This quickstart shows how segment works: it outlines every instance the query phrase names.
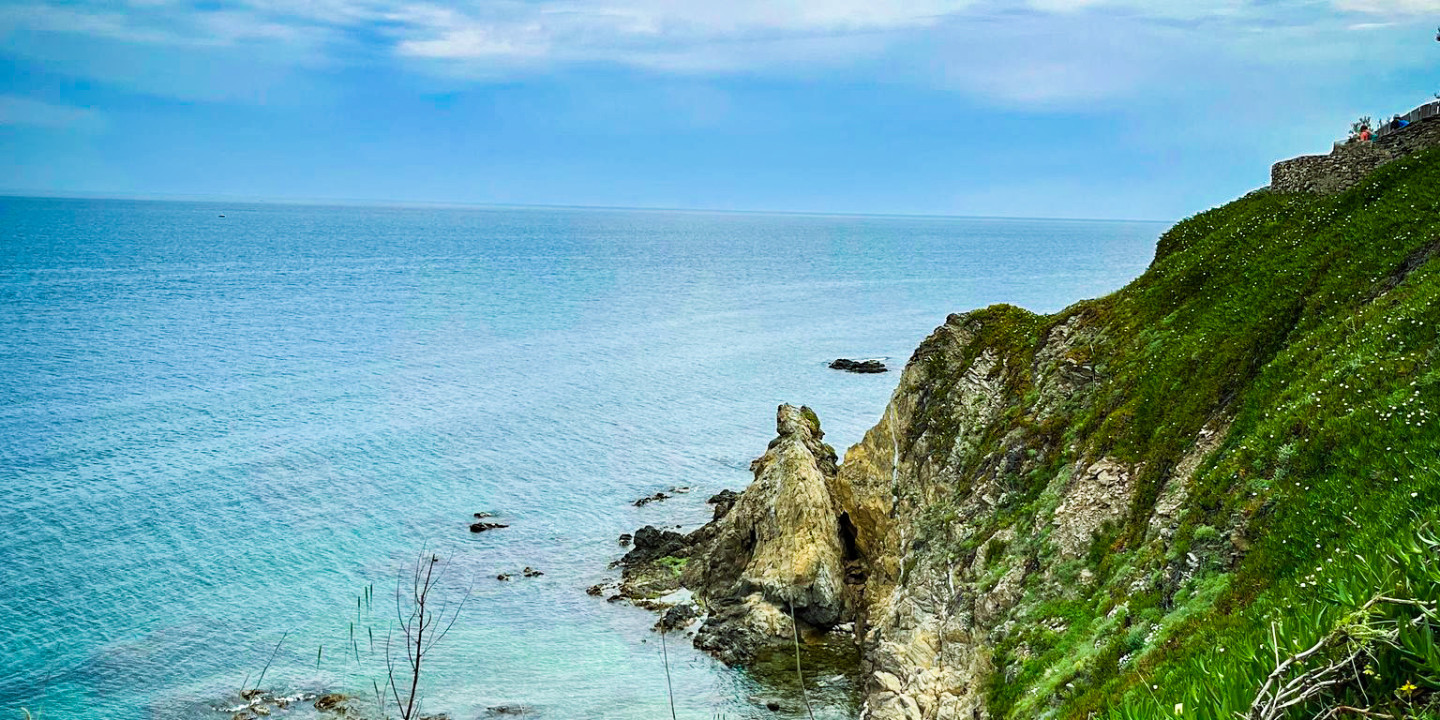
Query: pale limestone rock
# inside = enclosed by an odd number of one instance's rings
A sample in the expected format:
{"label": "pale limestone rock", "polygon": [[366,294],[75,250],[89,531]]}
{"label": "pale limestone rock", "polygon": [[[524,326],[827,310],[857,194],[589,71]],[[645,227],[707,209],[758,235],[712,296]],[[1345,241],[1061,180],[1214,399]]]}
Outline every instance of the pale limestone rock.
{"label": "pale limestone rock", "polygon": [[729,534],[743,544],[753,537],[754,547],[739,581],[760,589],[767,602],[793,605],[797,614],[809,624],[827,626],[840,622],[843,611],[844,552],[836,512],[829,493],[827,471],[834,473],[833,457],[823,459],[824,450],[816,451],[821,438],[818,422],[812,423],[798,408],[782,404],[777,414],[777,441],[755,464],[755,479],[727,517]]}
{"label": "pale limestone rock", "polygon": [[1106,522],[1119,520],[1129,508],[1133,486],[1131,468],[1108,458],[1102,458],[1092,463],[1078,467],[1060,505],[1056,508],[1052,522],[1055,528],[1050,538],[1063,557],[1072,558],[1084,554],[1095,532]]}
{"label": "pale limestone rock", "polygon": [[765,645],[790,641],[796,631],[790,618],[791,612],[803,627],[825,630],[848,620],[853,614],[845,592],[846,554],[836,507],[830,491],[836,466],[833,450],[823,443],[818,419],[811,410],[782,404],[777,411],[777,435],[764,455],[751,464],[755,479],[723,517],[688,537],[697,561],[688,566],[682,582],[698,591],[710,613],[696,637],[696,644],[730,663],[743,662]]}
{"label": "pale limestone rock", "polygon": [[1147,537],[1152,540],[1158,537],[1168,543],[1180,523],[1180,512],[1188,497],[1188,491],[1194,475],[1206,457],[1219,447],[1229,430],[1229,419],[1224,419],[1209,424],[1198,433],[1194,446],[1176,466],[1157,500],[1148,524]]}

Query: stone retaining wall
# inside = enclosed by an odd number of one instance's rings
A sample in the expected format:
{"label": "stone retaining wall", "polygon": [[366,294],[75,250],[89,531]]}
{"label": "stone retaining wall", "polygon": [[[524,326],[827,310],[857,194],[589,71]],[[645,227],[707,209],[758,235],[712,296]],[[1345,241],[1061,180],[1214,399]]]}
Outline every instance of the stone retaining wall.
{"label": "stone retaining wall", "polygon": [[1279,162],[1272,167],[1271,189],[1277,192],[1330,194],[1344,191],[1357,183],[1364,177],[1385,163],[1440,145],[1440,117],[1430,117],[1370,142],[1355,142],[1337,145],[1329,155],[1302,156]]}

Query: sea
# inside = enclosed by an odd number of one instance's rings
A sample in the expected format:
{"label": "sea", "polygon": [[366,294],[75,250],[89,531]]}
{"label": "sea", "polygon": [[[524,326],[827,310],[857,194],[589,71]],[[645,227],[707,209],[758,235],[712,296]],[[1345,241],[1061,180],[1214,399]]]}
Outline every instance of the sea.
{"label": "sea", "polygon": [[[710,517],[709,495],[749,483],[749,465],[773,436],[778,403],[807,404],[819,414],[829,442],[842,451],[880,418],[899,372],[859,376],[827,368],[833,358],[880,358],[896,371],[946,315],[1002,302],[1045,313],[1116,290],[1144,270],[1167,223],[699,212],[615,209],[321,205],[0,197],[0,713],[58,720],[229,719],[243,703],[237,693],[258,685],[279,697],[302,697],[275,717],[314,717],[313,694],[343,691],[362,717],[399,716],[374,697],[385,684],[387,636],[397,657],[395,592],[416,562],[439,557],[447,569],[434,594],[458,619],[424,661],[421,711],[460,720],[518,713],[547,719],[853,717],[854,678],[812,671],[802,697],[695,651],[683,634],[657,635],[654,613],[585,592],[619,576],[609,565],[625,552],[616,537],[646,525],[692,530]],[[470,533],[477,512],[509,527]],[[663,491],[674,498],[636,508],[634,500]]]}

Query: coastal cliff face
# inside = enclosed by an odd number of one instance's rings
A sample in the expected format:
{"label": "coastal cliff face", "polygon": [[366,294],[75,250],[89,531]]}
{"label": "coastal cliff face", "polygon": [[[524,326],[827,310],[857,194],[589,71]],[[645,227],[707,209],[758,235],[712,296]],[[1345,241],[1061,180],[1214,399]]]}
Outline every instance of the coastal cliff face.
{"label": "coastal cliff face", "polygon": [[[880,423],[848,452],[834,492],[854,523],[859,554],[868,560],[863,644],[873,679],[866,715],[875,718],[967,717],[984,716],[986,680],[994,673],[992,649],[1029,587],[1042,593],[1063,591],[1056,582],[1074,582],[1041,565],[1035,552],[1044,548],[1059,562],[1075,558],[1097,528],[1118,518],[1127,506],[1133,469],[1106,457],[1074,462],[1064,473],[1045,472],[1058,456],[1076,454],[1014,421],[1017,408],[1039,417],[1054,416],[1065,403],[1087,403],[1095,376],[1076,352],[1101,338],[1077,316],[1045,333],[1037,351],[1022,340],[1033,333],[1040,319],[1016,308],[995,308],[979,313],[953,316],[916,351]],[[1002,511],[1028,505],[1042,481],[1050,497],[1007,522]]]}
{"label": "coastal cliff face", "polygon": [[[781,406],[776,440],[754,466],[755,481],[717,521],[665,549],[691,558],[681,577],[707,614],[696,642],[730,662],[744,661],[760,645],[788,640],[790,607],[808,636],[854,634],[867,680],[862,716],[871,720],[1010,717],[1255,717],[1249,703],[1283,651],[1309,645],[1387,587],[1440,588],[1440,570],[1400,558],[1432,536],[1440,501],[1440,340],[1440,152],[1392,162],[1344,194],[1326,197],[1256,193],[1178,224],[1161,238],[1150,270],[1119,292],[1045,317],[1003,304],[951,317],[916,349],[878,423],[835,466],[812,412]],[[1377,649],[1367,650],[1371,670],[1310,699],[1394,697],[1397,676],[1428,677]],[[1424,686],[1408,699],[1437,697]]]}
{"label": "coastal cliff face", "polygon": [[[1233,698],[1194,696],[1196,686],[1224,687],[1223,672],[1197,679],[1193,663],[1219,668],[1263,641],[1263,625],[1279,609],[1313,604],[1317,570],[1337,584],[1358,583],[1384,561],[1362,556],[1376,534],[1403,534],[1425,521],[1406,511],[1435,505],[1440,437],[1429,402],[1436,399],[1437,322],[1440,318],[1440,156],[1434,152],[1389,166],[1335,199],[1256,194],[1180,223],[1160,240],[1152,267],[1126,289],[1046,317],[1002,305],[949,317],[913,354],[879,423],[846,453],[829,495],[850,528],[866,582],[855,590],[860,643],[869,676],[864,717],[878,719],[1078,716],[1141,707],[1182,708],[1216,717],[1247,710],[1264,663],[1232,668]],[[1348,610],[1338,603],[1303,611],[1323,617]],[[1237,646],[1228,659],[1221,638]]]}
{"label": "coastal cliff face", "polygon": [[[1134,543],[1162,559],[1170,548],[1195,471],[1225,437],[1230,423],[1223,400],[1192,430],[1193,440],[1163,478],[1145,477],[1146,460],[1073,432],[1113,386],[1107,373],[1115,345],[1101,313],[1082,307],[1048,319],[1009,306],[951,316],[915,353],[880,423],[848,452],[832,493],[842,514],[853,519],[858,550],[868,570],[860,640],[872,676],[866,718],[986,718],[995,682],[1017,679],[1036,652],[1027,640],[1039,627],[1044,634],[1069,632],[1065,618],[1049,616],[1044,607],[1068,600],[1087,601],[1116,588],[1115,577],[1103,578],[1100,558],[1118,549],[1119,530],[1134,514],[1145,531]],[[1180,585],[1194,569],[1181,562],[1161,582]],[[1162,487],[1137,510],[1137,492],[1145,481]],[[1018,704],[1029,706],[1039,694],[1032,692]],[[1137,573],[1123,583],[1150,580]]]}

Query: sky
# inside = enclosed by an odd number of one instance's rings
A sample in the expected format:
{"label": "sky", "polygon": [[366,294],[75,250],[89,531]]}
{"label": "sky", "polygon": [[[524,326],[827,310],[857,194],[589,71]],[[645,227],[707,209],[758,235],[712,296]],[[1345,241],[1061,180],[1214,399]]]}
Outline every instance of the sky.
{"label": "sky", "polygon": [[19,194],[609,206],[812,212],[1177,220],[1266,184],[1271,162],[1297,154],[1325,152],[1355,118],[1404,112],[1440,93],[1440,0],[774,0],[499,0],[444,3],[421,0],[0,0],[0,192]]}

